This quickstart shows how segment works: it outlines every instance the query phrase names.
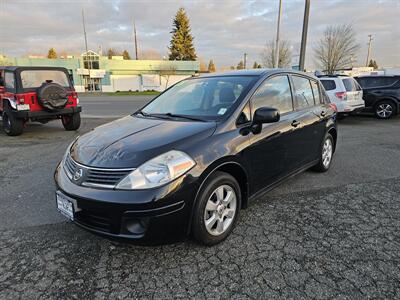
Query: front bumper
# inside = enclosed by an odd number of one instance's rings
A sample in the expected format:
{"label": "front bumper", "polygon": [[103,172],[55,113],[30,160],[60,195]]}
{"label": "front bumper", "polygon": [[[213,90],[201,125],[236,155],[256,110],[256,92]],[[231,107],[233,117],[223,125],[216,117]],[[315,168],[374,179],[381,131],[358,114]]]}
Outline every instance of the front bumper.
{"label": "front bumper", "polygon": [[198,187],[198,183],[190,176],[184,176],[166,186],[155,189],[131,191],[111,190],[92,188],[77,185],[71,182],[59,164],[55,173],[55,181],[58,190],[73,202],[75,212],[73,221],[78,225],[90,231],[109,237],[138,240],[159,240],[168,237],[186,234],[190,219],[191,210]]}
{"label": "front bumper", "polygon": [[13,111],[14,116],[18,118],[26,118],[39,119],[43,119],[54,118],[63,115],[70,115],[72,114],[81,112],[82,108],[79,106],[75,106],[77,107],[71,107],[53,111],[44,111],[46,110],[40,111]]}

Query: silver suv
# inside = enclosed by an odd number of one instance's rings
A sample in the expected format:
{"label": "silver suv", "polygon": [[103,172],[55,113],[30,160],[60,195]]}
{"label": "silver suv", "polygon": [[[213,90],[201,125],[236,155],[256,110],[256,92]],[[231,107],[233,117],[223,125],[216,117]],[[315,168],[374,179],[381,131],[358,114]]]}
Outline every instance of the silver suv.
{"label": "silver suv", "polygon": [[363,92],[361,87],[355,79],[351,77],[346,76],[334,75],[326,75],[322,76],[318,76],[327,93],[331,102],[335,104],[337,108],[338,113],[342,116],[346,114],[364,109],[365,105],[363,98]]}

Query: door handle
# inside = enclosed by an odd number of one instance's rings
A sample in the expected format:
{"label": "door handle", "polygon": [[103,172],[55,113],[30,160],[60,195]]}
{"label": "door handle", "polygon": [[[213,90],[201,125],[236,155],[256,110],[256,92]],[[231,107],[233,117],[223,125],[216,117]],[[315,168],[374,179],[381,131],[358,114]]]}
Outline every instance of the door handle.
{"label": "door handle", "polygon": [[301,124],[300,123],[300,122],[296,120],[294,120],[293,122],[292,120],[291,126],[296,127]]}
{"label": "door handle", "polygon": [[325,117],[327,113],[325,112],[327,111],[321,111],[320,115],[323,117]]}

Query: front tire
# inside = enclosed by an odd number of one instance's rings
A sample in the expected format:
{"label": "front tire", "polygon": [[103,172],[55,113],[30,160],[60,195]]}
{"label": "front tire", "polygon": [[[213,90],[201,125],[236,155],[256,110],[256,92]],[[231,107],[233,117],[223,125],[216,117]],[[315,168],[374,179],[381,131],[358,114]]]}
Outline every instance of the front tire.
{"label": "front tire", "polygon": [[379,101],[374,107],[374,111],[375,115],[378,119],[388,119],[392,117],[396,112],[396,108],[394,102],[390,100],[381,100],[383,101]]}
{"label": "front tire", "polygon": [[319,156],[320,156],[319,161],[312,169],[313,170],[319,172],[324,172],[328,171],[331,165],[333,157],[334,149],[334,140],[331,134],[327,133],[324,138],[323,143],[322,143]]}
{"label": "front tire", "polygon": [[229,174],[222,172],[214,172],[207,180],[199,193],[194,212],[192,228],[193,237],[199,242],[206,245],[214,245],[219,243],[229,236],[236,224],[241,206],[241,193],[239,184],[234,177]]}
{"label": "front tire", "polygon": [[66,116],[62,116],[61,118],[63,126],[64,126],[65,130],[69,131],[73,131],[79,129],[81,122],[80,113],[75,113],[72,115]]}
{"label": "front tire", "polygon": [[6,134],[10,136],[17,136],[22,134],[24,125],[24,121],[21,119],[16,118],[12,113],[11,109],[8,104],[4,103],[4,110],[2,115],[3,129]]}

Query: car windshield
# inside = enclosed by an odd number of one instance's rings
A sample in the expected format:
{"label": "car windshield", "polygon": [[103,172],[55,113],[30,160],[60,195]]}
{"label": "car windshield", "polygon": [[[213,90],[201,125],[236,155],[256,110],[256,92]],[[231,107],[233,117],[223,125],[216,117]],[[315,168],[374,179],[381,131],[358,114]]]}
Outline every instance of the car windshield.
{"label": "car windshield", "polygon": [[253,76],[221,76],[219,77],[206,77],[194,78],[182,81],[178,83],[162,94],[140,111],[141,114],[145,115],[173,117],[190,117],[193,119],[196,117],[203,120],[216,120],[227,114],[234,108],[235,104],[242,99],[250,87],[252,82],[257,78]]}
{"label": "car windshield", "polygon": [[20,75],[22,83],[22,88],[36,88],[40,87],[43,83],[50,82],[59,84],[64,87],[69,87],[69,81],[67,76],[65,72],[58,70],[23,70]]}

